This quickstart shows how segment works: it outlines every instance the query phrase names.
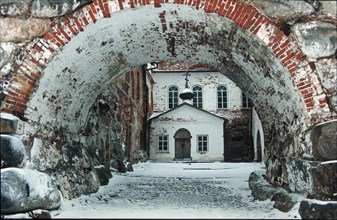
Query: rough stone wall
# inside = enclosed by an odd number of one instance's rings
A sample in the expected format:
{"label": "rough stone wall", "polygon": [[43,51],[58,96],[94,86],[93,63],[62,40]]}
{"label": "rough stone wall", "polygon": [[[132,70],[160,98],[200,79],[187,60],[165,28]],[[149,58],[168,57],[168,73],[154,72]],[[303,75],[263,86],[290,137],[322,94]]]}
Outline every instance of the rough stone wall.
{"label": "rough stone wall", "polygon": [[147,79],[148,75],[144,74],[144,70],[140,67],[139,67],[117,78],[115,81],[116,86],[118,89],[117,93],[119,98],[119,104],[121,123],[121,127],[123,136],[122,140],[125,147],[126,155],[127,159],[131,162],[137,162],[146,158],[147,152],[146,140],[147,136],[147,130],[146,132],[147,124],[147,119],[151,113],[151,109],[147,106],[149,101],[149,95],[146,87],[152,86],[147,83]]}
{"label": "rough stone wall", "polygon": [[[125,65],[126,60],[122,53],[112,54],[106,53],[108,58],[101,61],[109,63],[114,60],[124,65],[110,67],[122,69],[129,68],[158,59],[191,59],[195,61],[203,61],[212,65],[221,71],[230,69],[234,72],[242,69],[248,74],[231,76],[233,80],[240,83],[240,87],[251,93],[263,121],[266,138],[266,165],[270,168],[279,163],[285,168],[280,172],[267,171],[268,180],[274,183],[274,179],[280,179],[284,182],[289,182],[289,176],[296,168],[296,163],[285,163],[292,156],[302,159],[319,160],[312,156],[313,148],[319,147],[310,140],[312,127],[321,122],[328,122],[336,118],[337,93],[336,86],[336,1],[227,1],[223,0],[214,5],[212,1],[179,1],[164,3],[149,1],[140,3],[123,1],[99,1],[80,1],[84,4],[92,3],[81,8],[79,2],[68,7],[70,1],[62,1],[68,10],[62,11],[59,3],[52,1],[43,1],[51,9],[35,6],[42,11],[57,11],[57,13],[47,13],[53,16],[66,15],[55,19],[39,17],[32,6],[42,1],[11,1],[1,2],[1,26],[4,31],[0,31],[1,47],[1,100],[1,111],[12,113],[24,120],[28,120],[25,114],[36,107],[28,104],[38,87],[41,73],[48,66],[57,62],[55,58],[63,50],[65,45],[93,24],[101,24],[98,20],[102,18],[109,18],[113,13],[138,7],[137,13],[151,4],[151,12],[158,10],[164,5],[169,12],[159,12],[161,25],[147,29],[150,36],[141,35],[141,39],[151,39],[151,44],[146,44],[151,53],[152,60],[137,56],[130,54],[129,65]],[[181,14],[181,10],[170,11],[168,4],[177,4],[177,8],[190,5],[195,9],[202,10],[208,15],[207,24],[197,22],[201,15],[189,20]],[[54,119],[49,113],[56,110],[65,114],[69,109],[58,109],[53,105],[57,97],[56,94],[41,94],[47,98],[39,102],[39,108],[46,102],[53,108],[42,114],[37,112],[36,118],[47,115]],[[84,106],[79,106],[83,111],[73,115],[81,116],[73,122],[75,129],[77,121],[85,121],[88,110],[92,103],[90,101]],[[60,130],[60,121],[51,120],[40,126],[42,130],[50,127]],[[212,23],[215,19],[212,14],[224,19],[225,26]],[[79,67],[73,68],[62,66],[64,73],[77,72]],[[128,33],[120,36],[137,41],[135,36]],[[78,47],[78,54],[83,52],[93,55],[86,48]],[[60,99],[68,101],[70,94],[63,94]],[[99,44],[110,45],[109,38]],[[182,16],[177,21],[171,18],[178,14]],[[152,41],[162,35],[166,40]],[[93,82],[104,81],[107,78],[96,78]],[[184,8],[190,15],[197,10],[190,11]],[[129,41],[132,49],[138,48]],[[288,77],[282,78],[285,74],[291,75],[287,82]],[[123,52],[128,51],[128,47],[123,47]],[[90,97],[91,101],[95,98],[97,94]],[[131,25],[127,30],[134,30]],[[300,184],[307,181],[296,181]],[[206,43],[210,47],[202,47]],[[117,43],[122,46],[122,40]],[[95,42],[89,39],[93,45]],[[61,131],[58,136],[62,137]]]}

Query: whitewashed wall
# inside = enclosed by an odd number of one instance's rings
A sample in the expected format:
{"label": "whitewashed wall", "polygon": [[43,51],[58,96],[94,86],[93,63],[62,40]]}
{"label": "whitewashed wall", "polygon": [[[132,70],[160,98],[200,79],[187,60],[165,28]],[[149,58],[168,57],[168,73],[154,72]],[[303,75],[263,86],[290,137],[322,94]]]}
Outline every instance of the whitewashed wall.
{"label": "whitewashed wall", "polygon": [[[189,86],[192,90],[193,85],[198,85],[202,87],[203,91],[203,109],[221,115],[221,112],[217,112],[217,87],[219,84],[223,84],[227,86],[228,106],[228,110],[238,110],[242,108],[242,98],[241,89],[233,82],[225,76],[218,72],[195,72],[187,72],[192,75],[188,77],[189,81]],[[168,110],[168,87],[174,85],[179,86],[179,94],[185,87],[185,79],[184,72],[170,72],[159,71],[155,72],[152,72],[152,76],[155,83],[153,89],[153,93],[155,101],[154,106],[154,111],[159,111],[159,112]],[[183,102],[180,98],[179,100],[179,104]]]}
{"label": "whitewashed wall", "polygon": [[257,160],[258,157],[257,152],[257,139],[258,131],[259,131],[261,143],[261,158],[263,162],[264,160],[264,134],[262,124],[258,115],[254,107],[252,110],[252,133],[253,137],[254,155],[254,160]]}
{"label": "whitewashed wall", "polygon": [[[174,159],[175,155],[175,141],[174,136],[177,130],[184,128],[188,130],[191,134],[191,156],[193,160],[202,161],[223,161],[224,144],[223,139],[223,119],[192,107],[187,104],[151,120],[150,156],[150,160],[165,160],[169,161]],[[208,134],[208,141],[209,150],[207,153],[203,154],[197,152],[197,144],[196,135],[203,135]],[[169,153],[157,153],[158,145],[158,135],[165,135],[163,134],[169,135]]]}

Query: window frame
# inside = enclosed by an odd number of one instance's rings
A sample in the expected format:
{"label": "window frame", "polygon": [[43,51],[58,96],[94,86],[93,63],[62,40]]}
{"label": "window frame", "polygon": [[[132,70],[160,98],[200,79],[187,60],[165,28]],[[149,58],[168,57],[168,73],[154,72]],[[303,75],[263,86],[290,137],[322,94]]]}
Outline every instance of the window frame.
{"label": "window frame", "polygon": [[[192,88],[192,91],[194,95],[193,100],[193,106],[200,108],[203,108],[203,90],[202,86],[198,85],[194,85]],[[195,90],[195,88],[200,88],[200,90]],[[198,99],[200,99],[200,103],[199,101]]]}
{"label": "window frame", "polygon": [[241,96],[242,107],[243,109],[247,109],[252,108],[252,104],[250,100],[242,90],[242,98]]}
{"label": "window frame", "polygon": [[[227,109],[229,108],[228,97],[228,89],[226,85],[220,84],[222,85],[218,85],[216,90],[217,94],[217,101],[216,99],[217,103],[217,109]],[[219,90],[220,87],[224,87],[226,89],[224,90]],[[219,92],[221,92],[221,96],[219,96]],[[221,102],[219,102],[219,99],[221,99]],[[225,103],[224,100],[224,95],[225,97]],[[221,107],[218,106],[221,104]],[[225,96],[224,94],[225,92]]]}
{"label": "window frame", "polygon": [[[200,134],[196,135],[196,145],[197,149],[196,149],[198,153],[207,153],[209,150],[209,135],[207,134]],[[199,137],[204,138],[206,138],[206,140],[202,139],[203,140],[199,141]],[[202,150],[199,149],[200,145],[199,147],[199,143],[202,143],[202,147],[201,145]],[[204,147],[204,143],[206,143],[206,146],[205,145]],[[206,147],[206,150],[204,148]]]}
{"label": "window frame", "polygon": [[[169,135],[165,134],[160,134],[162,135],[158,135],[157,140],[159,141],[157,142],[158,144],[157,152],[169,152]],[[163,143],[167,143],[166,144],[167,149],[166,150],[164,149],[165,145],[164,147]],[[166,138],[166,140],[162,139],[160,138]],[[162,148],[162,149],[159,148],[163,147]]]}
{"label": "window frame", "polygon": [[[177,107],[179,104],[179,87],[175,85],[173,85],[168,87],[168,100],[167,105],[168,103],[168,109],[171,109]],[[174,88],[177,90],[175,91],[171,91],[171,89],[172,89]],[[172,97],[171,95],[172,93]]]}

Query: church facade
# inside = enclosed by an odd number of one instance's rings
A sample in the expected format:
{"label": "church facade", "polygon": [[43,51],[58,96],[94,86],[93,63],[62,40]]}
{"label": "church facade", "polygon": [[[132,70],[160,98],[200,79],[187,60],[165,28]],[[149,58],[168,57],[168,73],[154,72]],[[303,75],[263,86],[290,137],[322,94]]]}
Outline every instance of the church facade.
{"label": "church facade", "polygon": [[[163,69],[159,68],[152,71],[152,77],[154,81],[153,88],[153,114],[149,120],[150,133],[149,146],[149,156],[151,160],[187,160],[199,162],[204,161],[214,161],[241,162],[257,160],[261,160],[261,150],[255,149],[252,128],[252,109],[252,104],[246,95],[242,92],[240,88],[224,75],[208,68],[196,68],[187,70],[186,66],[171,69],[166,67]],[[189,100],[183,100],[178,96],[188,88],[193,94],[193,98]]]}

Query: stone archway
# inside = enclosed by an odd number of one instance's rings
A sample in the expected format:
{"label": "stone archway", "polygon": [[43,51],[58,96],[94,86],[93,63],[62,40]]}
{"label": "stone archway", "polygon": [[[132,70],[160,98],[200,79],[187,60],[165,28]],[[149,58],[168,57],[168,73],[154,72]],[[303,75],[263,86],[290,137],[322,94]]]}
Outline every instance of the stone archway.
{"label": "stone archway", "polygon": [[[29,133],[34,134],[38,133],[52,142],[66,134],[76,135],[82,133],[86,126],[90,109],[101,90],[113,79],[134,67],[159,60],[171,60],[197,62],[208,64],[227,76],[233,81],[238,84],[254,103],[263,123],[266,138],[268,157],[286,158],[290,155],[299,156],[311,151],[306,148],[311,126],[324,121],[329,121],[337,116],[328,104],[329,98],[315,72],[315,65],[303,55],[296,41],[282,32],[280,24],[269,19],[253,6],[240,1],[176,1],[164,3],[157,1],[119,1],[96,1],[73,13],[51,21],[52,29],[41,37],[35,39],[24,47],[24,58],[17,63],[6,97],[1,107],[1,112],[8,112],[30,121]],[[269,170],[269,180],[273,172]]]}

